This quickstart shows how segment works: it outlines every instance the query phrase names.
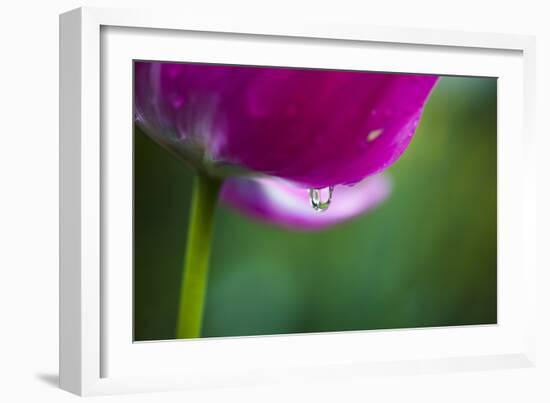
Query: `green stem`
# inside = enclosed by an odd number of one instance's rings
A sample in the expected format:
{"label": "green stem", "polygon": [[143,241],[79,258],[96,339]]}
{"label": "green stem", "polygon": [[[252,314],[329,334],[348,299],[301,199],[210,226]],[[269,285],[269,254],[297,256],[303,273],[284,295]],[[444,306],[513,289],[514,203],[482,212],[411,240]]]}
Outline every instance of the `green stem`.
{"label": "green stem", "polygon": [[199,173],[195,178],[188,231],[185,257],[184,262],[176,336],[178,338],[197,338],[201,336],[201,329],[205,297],[208,279],[208,271],[211,242],[213,233],[214,215],[217,201],[222,181]]}

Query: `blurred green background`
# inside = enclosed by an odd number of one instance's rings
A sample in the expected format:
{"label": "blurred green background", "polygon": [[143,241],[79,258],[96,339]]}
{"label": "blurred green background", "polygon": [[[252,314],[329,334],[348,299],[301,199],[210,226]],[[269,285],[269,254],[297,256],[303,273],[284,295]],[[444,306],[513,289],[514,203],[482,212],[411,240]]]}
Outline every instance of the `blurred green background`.
{"label": "blurred green background", "polygon": [[[284,230],[254,221],[224,206],[218,208],[203,331],[203,337],[257,335],[291,333],[484,324],[497,323],[497,255],[496,78],[443,77],[431,96],[413,142],[400,160],[388,170],[394,180],[394,191],[390,198],[376,210],[350,222],[316,233],[301,233]],[[192,181],[192,172],[135,128],[134,201],[134,335],[136,341],[170,339],[174,338]]]}

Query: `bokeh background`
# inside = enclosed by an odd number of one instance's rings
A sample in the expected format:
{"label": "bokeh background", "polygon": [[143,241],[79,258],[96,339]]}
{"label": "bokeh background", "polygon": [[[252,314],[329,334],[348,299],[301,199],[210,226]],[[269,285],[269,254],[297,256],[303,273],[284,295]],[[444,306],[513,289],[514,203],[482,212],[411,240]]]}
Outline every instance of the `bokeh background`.
{"label": "bokeh background", "polygon": [[[496,78],[443,77],[431,95],[414,139],[402,158],[388,170],[394,182],[394,190],[389,199],[375,210],[350,222],[319,232],[293,232],[255,221],[221,205],[217,214],[203,331],[203,337],[235,336],[462,325],[491,324],[497,322],[497,191]],[[136,126],[134,144],[134,335],[136,341],[174,339],[193,173],[148,138]]]}

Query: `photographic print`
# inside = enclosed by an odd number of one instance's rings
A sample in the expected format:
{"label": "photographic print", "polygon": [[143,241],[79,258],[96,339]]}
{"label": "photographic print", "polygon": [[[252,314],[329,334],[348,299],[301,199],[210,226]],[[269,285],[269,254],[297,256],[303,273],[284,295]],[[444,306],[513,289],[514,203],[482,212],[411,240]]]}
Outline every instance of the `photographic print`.
{"label": "photographic print", "polygon": [[354,331],[497,324],[497,78],[425,75],[421,74],[147,61],[134,61],[134,151],[133,167],[134,211],[134,341]]}

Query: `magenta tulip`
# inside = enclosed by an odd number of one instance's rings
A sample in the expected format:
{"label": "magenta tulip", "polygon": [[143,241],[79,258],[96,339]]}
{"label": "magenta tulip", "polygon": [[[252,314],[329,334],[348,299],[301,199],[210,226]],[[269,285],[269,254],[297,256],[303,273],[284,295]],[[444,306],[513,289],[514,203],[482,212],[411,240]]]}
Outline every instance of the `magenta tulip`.
{"label": "magenta tulip", "polygon": [[[383,179],[371,180],[364,184],[335,192],[339,204],[346,206],[345,197],[354,201],[352,208],[339,213],[313,214],[309,211],[299,214],[302,209],[285,212],[285,198],[294,192],[293,188],[325,188],[330,186],[355,184],[386,169],[399,158],[412,139],[426,100],[437,80],[437,76],[425,75],[376,73],[349,71],[208,65],[180,63],[135,62],[135,105],[136,119],[148,135],[198,171],[214,177],[232,179],[226,182],[223,197],[240,210],[280,225],[315,229],[347,219],[371,208],[387,195],[388,183]],[[250,176],[276,177],[287,181],[250,180]],[[276,183],[280,206],[273,204],[274,189],[268,190],[272,183]]]}

